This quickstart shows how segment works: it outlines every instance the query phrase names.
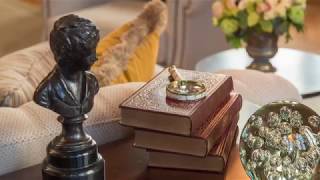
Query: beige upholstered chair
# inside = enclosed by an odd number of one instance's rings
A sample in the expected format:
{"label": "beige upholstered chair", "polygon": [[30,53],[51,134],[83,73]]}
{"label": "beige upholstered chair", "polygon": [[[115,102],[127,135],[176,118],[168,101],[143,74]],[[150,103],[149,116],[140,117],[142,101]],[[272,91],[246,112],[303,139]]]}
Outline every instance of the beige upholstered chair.
{"label": "beige upholstered chair", "polygon": [[203,58],[228,48],[228,47],[223,34],[220,30],[212,26],[212,16],[211,5],[214,0],[167,0],[167,3],[169,11],[168,29],[167,31],[168,35],[167,44],[167,64],[174,64],[181,68],[194,69],[195,64]]}

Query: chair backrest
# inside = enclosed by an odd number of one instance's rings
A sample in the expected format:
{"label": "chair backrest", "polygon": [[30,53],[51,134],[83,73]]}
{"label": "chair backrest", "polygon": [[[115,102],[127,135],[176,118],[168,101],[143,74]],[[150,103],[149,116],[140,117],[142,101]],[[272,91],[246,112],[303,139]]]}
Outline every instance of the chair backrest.
{"label": "chair backrest", "polygon": [[47,19],[51,17],[63,14],[74,11],[89,7],[105,3],[111,0],[43,0],[43,8],[44,14],[46,18]]}
{"label": "chair backrest", "polygon": [[195,64],[203,58],[215,53],[229,48],[229,47],[225,40],[223,33],[219,29],[212,27],[212,12],[211,8],[213,0],[166,0],[169,11],[168,29],[167,31],[168,35],[167,44],[168,49],[167,52],[167,65],[174,64],[181,68],[194,69]]}

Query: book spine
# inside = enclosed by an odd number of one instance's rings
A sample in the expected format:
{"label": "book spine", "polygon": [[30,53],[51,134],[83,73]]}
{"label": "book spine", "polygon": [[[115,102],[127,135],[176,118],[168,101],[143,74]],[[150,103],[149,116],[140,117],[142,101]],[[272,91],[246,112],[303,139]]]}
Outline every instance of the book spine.
{"label": "book spine", "polygon": [[[206,167],[202,167],[199,162],[202,160],[197,160],[198,162],[196,165],[193,161],[185,163],[182,164],[171,159],[170,154],[168,158],[167,156],[168,155],[164,153],[159,155],[155,155],[154,152],[148,151],[150,154],[150,158],[148,163],[148,167],[159,168],[171,169],[180,170],[195,171],[204,172],[208,172],[223,173],[224,171],[224,162],[222,158],[220,157],[215,157],[214,161],[215,161],[214,166]],[[184,161],[180,156],[179,159],[180,159],[182,163]],[[206,165],[206,162],[202,163]]]}
{"label": "book spine", "polygon": [[[222,173],[227,165],[227,161],[234,144],[237,138],[238,130],[236,120],[231,127],[227,130],[226,137],[222,138],[221,143],[216,145],[207,157],[201,158],[203,157],[195,157],[186,155],[182,155],[165,152],[155,151],[151,150],[147,150],[149,153],[149,161],[148,166],[153,167],[176,169],[192,170],[203,171],[218,172]],[[238,118],[238,116],[235,117]]]}
{"label": "book spine", "polygon": [[236,131],[234,132],[232,136],[228,137],[228,138],[227,142],[225,146],[225,151],[223,151],[221,156],[224,160],[225,164],[225,168],[228,162],[229,157],[231,153],[232,149],[236,143],[237,138],[239,133],[239,129],[240,128],[236,127]]}
{"label": "book spine", "polygon": [[242,106],[242,99],[241,95],[236,95],[235,99],[232,103],[230,107],[225,109],[225,112],[221,114],[221,117],[217,117],[210,121],[209,124],[205,124],[203,131],[200,131],[199,137],[203,139],[207,139],[207,144],[208,142],[207,149],[208,147],[207,151],[209,154],[210,149],[216,144],[221,137],[221,136],[225,134],[227,128],[228,129],[234,122],[236,125],[239,119],[237,114],[240,110]]}
{"label": "book spine", "polygon": [[159,133],[150,131],[139,130],[135,130],[134,147],[140,148],[157,151],[164,152],[168,152],[178,154],[194,156],[200,157],[204,157],[206,153],[207,146],[207,143],[202,139],[192,137],[188,137],[163,133]]}
{"label": "book spine", "polygon": [[147,111],[138,111],[134,109],[124,108],[122,109],[121,110],[121,115],[120,124],[126,126],[142,129],[168,133],[189,136],[190,130],[189,132],[190,126],[189,119],[185,117],[179,116],[169,115],[162,113],[158,113]]}
{"label": "book spine", "polygon": [[[196,112],[193,113],[191,117],[191,134],[196,132],[208,118],[214,114],[216,114],[221,108],[230,98],[230,93],[232,92],[233,88],[233,82],[231,77],[228,77],[213,93],[210,97],[197,108]],[[212,110],[216,110],[213,113]]]}

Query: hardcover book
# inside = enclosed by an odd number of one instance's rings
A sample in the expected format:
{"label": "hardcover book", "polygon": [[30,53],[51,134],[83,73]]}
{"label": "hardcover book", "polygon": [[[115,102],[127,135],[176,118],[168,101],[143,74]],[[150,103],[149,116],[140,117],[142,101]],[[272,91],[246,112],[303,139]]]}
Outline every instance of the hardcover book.
{"label": "hardcover book", "polygon": [[203,121],[207,120],[212,113],[220,108],[230,99],[230,93],[233,89],[233,85],[232,78],[229,76],[204,72],[200,72],[185,70],[179,70],[180,74],[186,79],[199,81],[205,84],[206,88],[206,97],[201,100],[193,102],[188,102],[174,101],[166,98],[166,87],[169,83],[168,79],[169,75],[168,69],[165,69],[149,82],[126,100],[120,105],[122,117],[120,121],[122,125],[153,130],[158,131],[177,134],[190,136],[191,134],[196,132],[203,123]]}
{"label": "hardcover book", "polygon": [[220,143],[213,147],[208,156],[204,158],[191,156],[172,153],[163,152],[155,151],[149,151],[149,166],[152,167],[168,168],[175,169],[191,170],[204,171],[223,173],[227,164],[229,156],[237,138],[238,132],[239,130],[237,126],[237,123],[233,123],[227,132],[226,136],[222,139]]}
{"label": "hardcover book", "polygon": [[239,118],[238,114],[241,108],[242,102],[241,96],[238,94],[232,93],[230,99],[226,105],[214,116],[213,116],[203,124],[203,126],[190,136],[184,136],[164,133],[151,131],[141,130],[135,130],[135,135],[134,146],[136,147],[153,150],[170,152],[190,155],[203,157],[207,155],[213,146],[218,143],[220,137],[224,135],[226,131],[231,125],[233,123],[237,124]]}

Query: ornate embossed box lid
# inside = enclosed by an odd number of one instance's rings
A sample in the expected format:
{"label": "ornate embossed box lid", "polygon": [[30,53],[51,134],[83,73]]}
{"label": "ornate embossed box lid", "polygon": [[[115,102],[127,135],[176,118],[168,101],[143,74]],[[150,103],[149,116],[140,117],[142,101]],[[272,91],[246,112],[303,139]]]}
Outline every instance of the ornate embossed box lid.
{"label": "ornate embossed box lid", "polygon": [[[199,81],[205,84],[207,96],[202,100],[189,103],[183,102],[173,101],[166,98],[166,87],[169,83],[169,76],[168,69],[165,69],[154,78],[123,102],[120,106],[122,114],[122,118],[121,123],[130,126],[144,128],[150,128],[149,126],[145,127],[146,124],[141,122],[149,121],[150,126],[168,126],[170,125],[174,127],[174,120],[182,120],[178,117],[190,120],[189,121],[189,125],[181,128],[189,128],[187,135],[189,134],[192,128],[194,130],[201,125],[201,121],[204,121],[224,103],[229,99],[229,95],[233,88],[232,80],[230,76],[219,74],[214,74],[206,72],[199,72],[187,70],[178,70],[186,80],[192,80]],[[155,130],[163,130],[158,128],[151,128]],[[168,121],[171,119],[169,123],[165,123],[166,119]],[[141,114],[139,113],[150,113],[148,114]],[[160,117],[162,122],[158,121]],[[169,130],[170,133],[175,130]],[[153,125],[150,123],[153,122]]]}

